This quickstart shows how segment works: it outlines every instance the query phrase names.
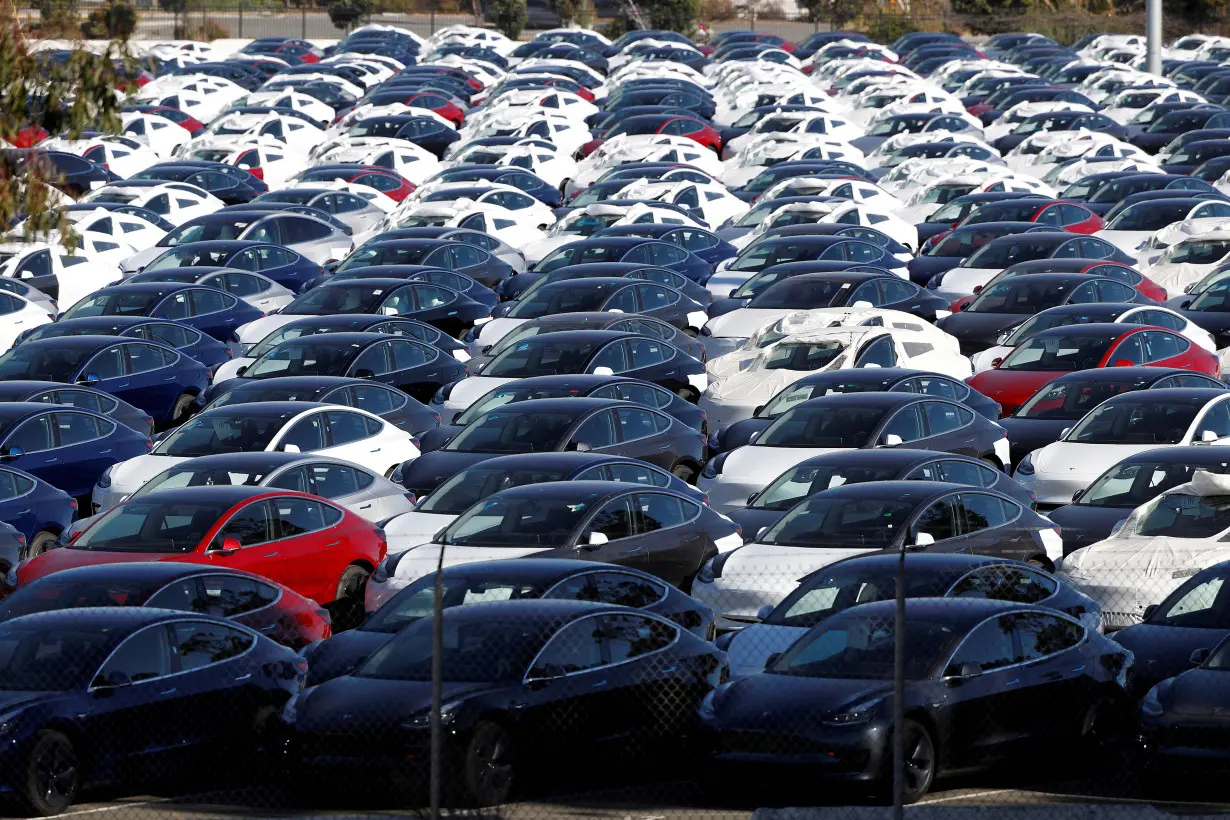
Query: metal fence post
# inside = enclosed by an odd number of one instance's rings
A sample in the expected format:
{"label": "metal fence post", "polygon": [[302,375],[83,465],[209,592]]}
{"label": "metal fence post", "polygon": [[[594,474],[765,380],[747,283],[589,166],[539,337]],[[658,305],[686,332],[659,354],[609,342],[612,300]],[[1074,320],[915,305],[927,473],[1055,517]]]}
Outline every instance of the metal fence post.
{"label": "metal fence post", "polygon": [[894,705],[892,743],[893,767],[893,820],[903,820],[904,814],[905,773],[904,759],[905,751],[904,726],[904,682],[906,610],[905,603],[905,562],[906,548],[903,544],[900,550],[895,592],[894,652],[894,677],[893,700]]}
{"label": "metal fence post", "polygon": [[430,30],[429,34],[434,35],[436,28],[435,18],[436,16],[436,11],[434,7],[430,10]]}
{"label": "metal fence post", "polygon": [[441,710],[443,675],[442,664],[443,640],[443,597],[444,593],[443,570],[444,547],[441,543],[434,582],[433,605],[432,657],[432,693],[430,718],[431,734],[429,795],[431,820],[439,820],[441,808],[442,749],[443,733],[441,722]]}
{"label": "metal fence post", "polygon": [[1160,75],[1162,71],[1161,53],[1163,33],[1162,17],[1163,11],[1162,0],[1147,0],[1146,7],[1147,61],[1146,67],[1147,71],[1156,75]]}
{"label": "metal fence post", "polygon": [[300,4],[301,12],[301,39],[307,39],[307,9],[306,0]]}
{"label": "metal fence post", "polygon": [[237,26],[238,30],[238,37],[243,39],[244,33],[244,16],[243,12],[244,8],[244,0],[239,0],[237,8],[237,12],[238,22]]}

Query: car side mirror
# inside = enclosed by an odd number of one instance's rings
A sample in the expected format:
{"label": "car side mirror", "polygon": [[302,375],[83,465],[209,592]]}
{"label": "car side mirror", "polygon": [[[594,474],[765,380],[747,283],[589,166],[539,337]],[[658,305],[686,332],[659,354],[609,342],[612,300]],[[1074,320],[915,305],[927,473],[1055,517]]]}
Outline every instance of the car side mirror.
{"label": "car side mirror", "polygon": [[764,410],[765,405],[759,405],[755,407],[753,413],[753,417],[759,417],[761,412]]}
{"label": "car side mirror", "polygon": [[1210,648],[1201,648],[1193,651],[1189,659],[1192,666],[1201,666],[1206,662],[1211,653]]}
{"label": "car side mirror", "polygon": [[1061,431],[1060,438],[1062,439],[1066,439],[1067,435],[1071,432],[1072,428],[1070,427],[1066,427]]}
{"label": "car side mirror", "polygon": [[[1183,289],[1183,293],[1188,294],[1192,293],[1194,287],[1196,283],[1188,283]],[[1185,307],[1187,303],[1184,303]]]}
{"label": "car side mirror", "polygon": [[1134,366],[1134,362],[1130,360],[1124,359],[1119,359],[1114,361],[1113,366],[1116,367],[1123,367]]}
{"label": "car side mirror", "polygon": [[766,658],[764,667],[766,671],[773,666],[774,666],[781,656],[781,652],[773,652]]}
{"label": "car side mirror", "polygon": [[976,285],[973,289],[973,294],[978,294],[982,292],[984,285]]}
{"label": "car side mirror", "polygon": [[852,307],[864,309],[873,307],[872,303],[868,301],[864,300],[860,300],[853,303]]}
{"label": "car side mirror", "polygon": [[1002,357],[998,357],[993,359],[991,363],[991,369],[999,369],[1003,362],[1004,361]]}
{"label": "car side mirror", "polygon": [[24,455],[24,449],[19,447],[7,446],[0,448],[0,457],[5,458],[16,458]]}
{"label": "car side mirror", "polygon": [[598,367],[593,370],[593,374],[601,376],[613,376],[614,372],[612,368],[603,366],[604,367]]}
{"label": "car side mirror", "polygon": [[247,371],[249,369],[247,365],[243,365],[236,369],[236,376],[243,376]]}
{"label": "car side mirror", "polygon": [[1208,429],[1201,431],[1200,438],[1201,442],[1208,443],[1216,442],[1219,438],[1216,432]]}
{"label": "car side mirror", "polygon": [[78,379],[76,383],[84,385],[92,385],[101,382],[101,377],[96,373],[90,372]]}
{"label": "car side mirror", "polygon": [[1188,299],[1182,301],[1180,305],[1180,309],[1185,309],[1189,308],[1193,300]]}
{"label": "car side mirror", "polygon": [[569,449],[576,452],[590,452],[592,448],[589,443],[581,441],[574,442],[569,445]]}
{"label": "car side mirror", "polygon": [[588,536],[587,540],[585,544],[579,545],[579,549],[587,551],[594,549],[609,543],[609,537],[600,532],[591,532]]}
{"label": "car side mirror", "polygon": [[292,443],[287,443],[280,446],[279,450],[286,453],[296,454],[301,452],[301,448],[297,445]]}
{"label": "car side mirror", "polygon": [[493,345],[485,345],[481,350],[481,355],[488,355],[492,349]]}
{"label": "car side mirror", "polygon": [[375,377],[374,371],[370,369],[364,368],[355,371],[355,378],[364,379],[371,379]]}
{"label": "car side mirror", "polygon": [[924,532],[919,532],[914,540],[914,545],[918,547],[924,547],[932,545],[935,543],[935,538],[930,533]]}
{"label": "car side mirror", "polygon": [[756,618],[759,621],[763,621],[769,617],[774,610],[774,606],[770,604],[766,604],[757,609]]}
{"label": "car side mirror", "polygon": [[769,527],[765,526],[758,529],[756,533],[756,538],[757,542],[761,538],[769,531]]}
{"label": "car side mirror", "polygon": [[1085,494],[1085,489],[1078,489],[1073,493],[1072,498],[1072,502],[1076,502]]}
{"label": "car side mirror", "polygon": [[900,435],[890,433],[885,436],[884,441],[884,446],[889,447],[895,447],[903,444],[903,440]]}
{"label": "car side mirror", "polygon": [[232,536],[226,536],[222,538],[221,545],[212,551],[220,556],[228,556],[234,554],[240,550],[242,545],[238,539]]}
{"label": "car side mirror", "polygon": [[943,678],[951,685],[958,685],[965,680],[971,678],[976,677],[982,674],[981,668],[975,664],[967,662],[963,663],[953,663],[946,669]]}
{"label": "car side mirror", "polygon": [[756,498],[758,497],[759,493],[753,493],[747,497],[746,506],[750,506],[754,503]]}
{"label": "car side mirror", "polygon": [[1146,606],[1145,611],[1144,609],[1142,620],[1147,621],[1157,612],[1158,606],[1155,604]]}

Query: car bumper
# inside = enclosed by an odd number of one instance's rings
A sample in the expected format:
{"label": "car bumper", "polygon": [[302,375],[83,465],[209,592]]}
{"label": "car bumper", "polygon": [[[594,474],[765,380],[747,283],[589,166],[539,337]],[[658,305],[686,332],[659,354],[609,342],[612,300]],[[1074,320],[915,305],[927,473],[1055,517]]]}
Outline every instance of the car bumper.
{"label": "car bumper", "polygon": [[112,507],[123,501],[131,494],[131,490],[113,485],[107,488],[94,487],[92,492],[91,501],[92,511],[88,514],[95,515]]}
{"label": "car bumper", "polygon": [[720,728],[702,723],[698,738],[707,752],[707,757],[712,764],[739,764],[740,768],[761,765],[772,768],[763,772],[767,776],[814,776],[855,782],[877,780],[883,771],[884,754],[889,735],[887,728],[876,723],[852,728],[833,728],[807,735],[781,730],[735,729]]}
{"label": "car bumper", "polygon": [[707,495],[710,500],[710,506],[720,512],[728,512],[745,507],[749,495],[765,488],[758,483],[733,480],[723,476],[713,479],[702,477],[697,482],[697,488]]}
{"label": "car bumper", "polygon": [[704,349],[708,360],[724,355],[742,347],[747,341],[747,337],[713,336],[702,335],[698,337]]}
{"label": "car bumper", "polygon": [[1166,723],[1156,722],[1148,718],[1143,718],[1139,740],[1141,747],[1153,761],[1171,765],[1198,766],[1202,764],[1223,766],[1230,761],[1230,722],[1211,717],[1202,718],[1199,723],[1177,721],[1173,715],[1167,715]]}
{"label": "car bumper", "polygon": [[1040,473],[1036,472],[1032,475],[1022,475],[1018,473],[1012,478],[1036,494],[1039,508],[1060,506],[1070,504],[1074,493],[1087,487],[1097,478],[1099,474],[1068,474]]}

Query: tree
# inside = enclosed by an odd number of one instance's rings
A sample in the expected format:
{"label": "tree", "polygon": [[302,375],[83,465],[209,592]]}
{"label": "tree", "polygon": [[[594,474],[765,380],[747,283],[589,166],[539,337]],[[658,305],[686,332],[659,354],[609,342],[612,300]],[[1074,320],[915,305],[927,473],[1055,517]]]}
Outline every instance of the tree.
{"label": "tree", "polygon": [[862,11],[863,5],[862,0],[801,0],[801,5],[805,12],[807,21],[814,23],[829,21],[834,29],[841,29],[856,19]]}
{"label": "tree", "polygon": [[499,30],[511,39],[517,39],[525,27],[528,21],[528,12],[526,0],[491,0],[489,7],[491,19]]}
{"label": "tree", "polygon": [[[113,42],[101,55],[78,49],[65,54],[30,53],[14,17],[0,11],[0,137],[12,144],[25,143],[18,134],[40,129],[48,134],[75,139],[88,129],[116,134],[121,128],[120,111],[123,100],[115,91],[123,82],[121,71],[131,66],[131,58],[122,45]],[[32,153],[7,153],[0,164],[0,224],[8,225],[25,217],[23,232],[27,241],[49,240],[56,234],[62,244],[71,249],[75,241],[61,203],[63,196],[53,188],[61,180],[51,166]]]}
{"label": "tree", "polygon": [[700,13],[700,0],[651,0],[647,3],[641,3],[642,7],[648,6],[651,28],[675,31],[687,35],[692,33]]}
{"label": "tree", "polygon": [[109,0],[105,6],[93,10],[81,28],[83,36],[93,39],[107,39],[128,40],[134,32],[137,24],[137,13],[129,3]]}
{"label": "tree", "polygon": [[577,19],[580,4],[578,0],[551,0],[550,5],[551,9],[560,16],[562,25],[570,25]]}
{"label": "tree", "polygon": [[329,0],[328,7],[328,12],[330,19],[334,26],[340,29],[349,30],[362,20],[370,17],[373,10],[373,0]]}

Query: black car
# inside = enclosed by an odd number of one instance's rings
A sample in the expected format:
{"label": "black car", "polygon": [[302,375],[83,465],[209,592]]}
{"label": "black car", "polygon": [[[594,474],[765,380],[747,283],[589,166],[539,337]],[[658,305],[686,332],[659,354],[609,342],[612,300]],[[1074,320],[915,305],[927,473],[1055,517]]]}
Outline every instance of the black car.
{"label": "black car", "polygon": [[205,161],[172,160],[154,165],[133,175],[132,180],[159,180],[167,182],[181,182],[197,186],[228,204],[246,203],[269,190],[265,183],[248,172],[225,163]]}
{"label": "black car", "polygon": [[[776,309],[784,307],[801,310],[831,307],[865,306],[902,311],[929,320],[935,320],[938,311],[948,311],[948,301],[896,275],[886,272],[848,272],[808,273],[782,279],[771,285],[749,300],[733,299],[716,301],[709,306],[709,316],[717,316],[743,306],[752,309]],[[773,272],[774,266],[761,271],[766,274]]]}
{"label": "black car", "polygon": [[1030,508],[1036,503],[1036,494],[1005,474],[972,457],[925,450],[891,449],[858,449],[828,453],[812,457],[786,470],[763,490],[750,495],[746,508],[732,510],[728,514],[750,537],[775,524],[796,504],[815,493],[834,487],[873,481],[915,480],[936,481],[988,489],[1001,493]]}
{"label": "black car", "polygon": [[412,435],[435,429],[440,423],[440,415],[397,388],[368,379],[324,375],[320,376],[289,376],[250,380],[240,379],[226,380],[209,392],[207,408],[267,401],[303,401],[345,405],[365,410],[374,414]]}
{"label": "black car", "polygon": [[485,413],[515,402],[535,399],[596,398],[621,400],[660,410],[704,435],[708,435],[705,413],[695,405],[666,389],[650,382],[621,376],[608,376],[589,374],[543,376],[518,379],[492,389],[455,417],[451,424],[430,430],[415,439],[423,453],[441,448],[466,426]]}
{"label": "black car", "polygon": [[273,719],[301,687],[307,664],[292,651],[236,623],[207,616],[140,607],[59,610],[16,618],[0,625],[0,645],[9,659],[0,677],[9,730],[0,761],[0,780],[29,813],[46,816],[61,813],[90,785],[111,782],[156,782],[194,765],[221,746],[240,741],[240,756],[272,752]]}
{"label": "black car", "polygon": [[293,321],[276,329],[254,344],[236,343],[232,345],[237,357],[256,358],[283,341],[317,333],[344,332],[382,333],[396,336],[406,336],[433,346],[450,355],[456,356],[458,351],[465,351],[465,345],[438,328],[415,319],[379,314],[347,314],[311,316]]}
{"label": "black car", "polygon": [[933,201],[940,206],[928,216],[926,220],[915,225],[919,233],[919,241],[924,244],[930,239],[950,231],[966,218],[988,203],[1029,198],[1044,200],[1050,199],[1041,194],[1029,194],[1021,192],[996,191],[992,192],[969,193],[978,186],[957,182],[936,187]]}
{"label": "black car", "polygon": [[212,240],[184,243],[172,248],[148,263],[143,270],[148,272],[186,267],[227,267],[256,272],[298,293],[323,273],[323,268],[312,260],[286,247],[271,243],[246,240]]}
{"label": "black car", "polygon": [[396,317],[411,318],[431,325],[454,336],[460,336],[477,321],[489,315],[488,307],[446,287],[426,282],[408,282],[401,279],[371,278],[329,281],[304,293],[279,311],[279,315],[294,316],[321,316],[343,314],[384,315],[388,320]]}
{"label": "black car", "polygon": [[[477,596],[490,596],[508,590],[507,600],[577,600],[642,609],[668,619],[705,641],[713,638],[715,630],[712,612],[707,606],[651,574],[632,568],[581,560],[528,558],[476,562],[446,567],[443,572],[443,604],[447,608],[463,605]],[[432,572],[409,585],[384,602],[359,627],[313,645],[304,654],[309,661],[308,687],[353,672],[377,649],[414,622],[432,615],[436,573]]]}
{"label": "black car", "polygon": [[1047,516],[1062,528],[1065,554],[1109,537],[1117,526],[1135,509],[1175,486],[1189,482],[1196,469],[1220,474],[1230,472],[1230,456],[1219,447],[1196,447],[1182,445],[1153,449],[1129,456],[1108,469],[1085,489],[1074,494],[1073,502],[1049,512]]}
{"label": "black car", "polygon": [[331,277],[329,281],[344,281],[348,279],[381,278],[396,278],[437,284],[458,292],[492,310],[499,302],[499,297],[494,291],[466,275],[438,268],[412,265],[389,265],[387,266],[373,266],[335,274]]}
{"label": "black car", "polygon": [[666,268],[632,263],[587,263],[567,266],[545,274],[533,272],[521,273],[506,282],[500,290],[501,298],[506,301],[493,315],[503,316],[516,305],[517,301],[531,296],[534,290],[546,283],[577,279],[604,277],[621,277],[655,283],[680,292],[689,298],[703,305],[707,305],[711,298],[708,290],[698,283],[679,273]]}
{"label": "black car", "polygon": [[1160,777],[1177,770],[1187,777],[1205,769],[1223,769],[1227,759],[1227,734],[1223,706],[1230,694],[1226,672],[1230,667],[1230,640],[1223,640],[1210,649],[1207,645],[1190,652],[1189,664],[1193,667],[1159,683],[1146,693],[1139,709],[1141,749],[1147,766],[1146,775]]}
{"label": "black car", "polygon": [[17,343],[64,336],[89,335],[121,336],[149,340],[171,347],[212,369],[232,358],[232,348],[210,335],[183,322],[139,316],[103,315],[58,320],[24,331],[19,335]]}
{"label": "black car", "polygon": [[1031,222],[995,222],[956,227],[945,233],[940,233],[923,243],[921,254],[907,264],[911,281],[920,285],[928,285],[934,277],[959,265],[988,243],[998,238],[1031,232],[1055,233],[1055,228]]}
{"label": "black car", "polygon": [[879,265],[854,263],[848,261],[812,260],[800,262],[790,262],[773,265],[753,275],[730,292],[729,296],[713,298],[706,308],[707,315],[711,317],[722,315],[749,304],[751,300],[772,286],[790,278],[807,274],[836,274],[849,273],[884,274],[889,272]]}
{"label": "black car", "polygon": [[294,376],[330,376],[363,379],[393,386],[420,402],[427,400],[443,386],[469,375],[466,365],[436,348],[412,338],[392,336],[381,333],[326,333],[304,336],[279,343],[250,364],[237,370],[238,377],[213,386],[210,396],[222,391],[233,389],[240,380],[256,380]]}
{"label": "black car", "polygon": [[80,197],[98,187],[122,179],[104,165],[70,152],[50,150],[6,150],[4,154],[5,165],[11,164],[18,168],[31,161],[45,163],[49,168],[50,173],[47,177],[50,184],[75,199]]}
{"label": "black car", "polygon": [[637,315],[625,315],[606,312],[578,312],[550,315],[526,321],[509,330],[493,342],[486,343],[483,334],[484,325],[475,328],[464,336],[463,340],[470,343],[473,358],[471,368],[485,363],[506,350],[511,345],[529,337],[564,331],[592,329],[635,333],[659,338],[693,358],[703,361],[707,358],[704,346],[694,337],[682,330],[661,320]]}
{"label": "black car", "polygon": [[705,459],[705,436],[663,412],[621,400],[600,398],[549,398],[520,401],[480,414],[439,449],[424,454],[400,467],[401,484],[419,496],[430,493],[450,476],[472,465],[504,454],[571,450],[633,457],[667,470],[686,481],[696,477]]}
{"label": "black car", "polygon": [[[443,655],[443,680],[450,693],[445,751],[450,762],[443,773],[468,803],[489,806],[505,802],[523,770],[608,749],[616,752],[665,746],[694,723],[696,706],[726,672],[723,653],[673,622],[647,612],[589,602],[540,600],[471,604],[445,610],[443,627],[446,633],[467,636]],[[318,776],[344,769],[369,773],[421,769],[429,757],[432,692],[432,618],[422,618],[401,631],[350,674],[304,690],[293,703],[290,744],[297,762]],[[532,754],[517,754],[521,748],[537,750]]]}
{"label": "black car", "polygon": [[1226,390],[1225,384],[1209,376],[1178,368],[1134,366],[1093,369],[1064,373],[1042,387],[1012,414],[1000,420],[1000,425],[1007,431],[1014,465],[1031,452],[1060,439],[1065,430],[1074,426],[1092,409],[1112,396],[1129,391],[1181,387]]}
{"label": "black car", "polygon": [[[923,598],[906,600],[904,740],[907,757],[904,794],[907,803],[919,800],[946,769],[982,769],[1024,748],[1057,751],[1088,740],[1095,726],[1126,715],[1125,678],[1131,673],[1131,654],[1071,617],[1038,606],[1001,601]],[[737,767],[771,763],[805,777],[861,782],[884,788],[892,770],[890,748],[894,709],[891,697],[895,643],[893,600],[854,606],[823,621],[757,674],[720,686],[700,704],[701,740],[714,779],[742,782]]]}
{"label": "black car", "polygon": [[88,410],[110,418],[144,435],[152,435],[155,425],[154,418],[144,411],[101,390],[81,385],[49,381],[21,380],[1,380],[0,385],[0,402],[38,402],[71,406]]}
{"label": "black car", "polygon": [[1005,333],[1043,310],[1062,305],[1099,303],[1150,302],[1135,290],[1122,282],[1105,277],[1080,273],[1039,273],[1011,277],[980,289],[976,296],[958,312],[940,319],[936,324],[941,329],[957,338],[962,354],[969,356],[993,346]]}
{"label": "black car", "polygon": [[705,309],[703,305],[675,290],[656,283],[611,277],[595,277],[549,282],[534,286],[503,315],[511,319],[534,319],[557,314],[583,312],[600,312],[644,315],[658,319],[682,330],[691,329],[697,333],[705,320]]}
{"label": "black car", "polygon": [[755,433],[761,432],[785,412],[802,401],[832,394],[876,392],[914,393],[935,396],[959,402],[990,421],[998,421],[1001,413],[1000,405],[957,379],[937,373],[897,368],[858,368],[836,371],[823,371],[810,374],[790,384],[755,411],[752,418],[739,421],[711,434],[709,444],[713,454],[730,451],[749,442]]}
{"label": "black car", "polygon": [[1230,345],[1230,272],[1223,272],[1219,275],[1208,277],[1197,284],[1200,289],[1199,293],[1180,300],[1180,312],[1188,319],[1213,335],[1215,342],[1219,348]]}
{"label": "black car", "polygon": [[486,250],[460,241],[433,239],[385,239],[378,236],[355,250],[337,268],[338,273],[366,267],[389,265],[417,265],[454,271],[493,289],[516,272],[510,265]]}
{"label": "black car", "polygon": [[[473,372],[485,380],[492,378],[508,379],[547,375],[560,375],[590,373],[598,375],[619,375],[653,382],[692,402],[698,399],[707,379],[703,364],[675,347],[647,334],[605,330],[578,330],[545,334],[529,338],[517,343]],[[432,404],[447,405],[454,415],[487,390],[487,383],[466,380],[443,388],[432,400]]]}

